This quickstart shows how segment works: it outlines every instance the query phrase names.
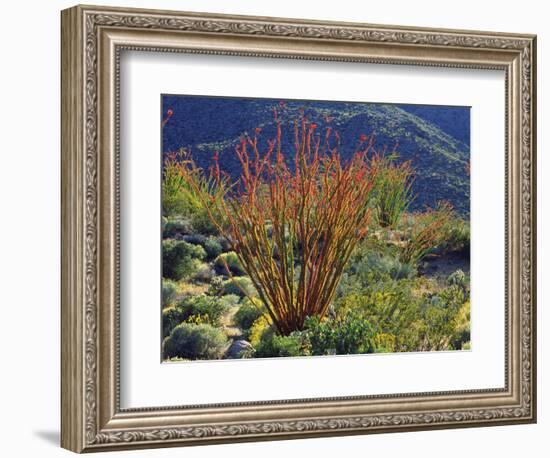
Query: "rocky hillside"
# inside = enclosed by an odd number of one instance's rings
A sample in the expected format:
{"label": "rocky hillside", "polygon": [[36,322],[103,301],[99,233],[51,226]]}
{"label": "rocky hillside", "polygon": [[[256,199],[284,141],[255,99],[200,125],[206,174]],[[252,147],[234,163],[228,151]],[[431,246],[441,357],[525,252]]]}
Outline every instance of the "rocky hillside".
{"label": "rocky hillside", "polygon": [[469,138],[469,109],[464,107],[440,107],[336,102],[286,101],[263,99],[250,99],[186,96],[163,96],[163,113],[170,109],[173,114],[164,127],[162,150],[166,153],[184,147],[190,149],[194,159],[201,168],[208,168],[211,164],[214,151],[219,151],[220,166],[234,178],[240,174],[240,167],[233,148],[244,131],[253,134],[257,127],[261,128],[260,143],[263,148],[276,132],[272,109],[277,108],[283,124],[283,143],[287,157],[292,157],[294,151],[293,122],[303,112],[309,120],[318,124],[321,133],[328,124],[338,132],[342,141],[341,153],[344,159],[355,152],[360,134],[374,135],[378,147],[393,150],[396,144],[400,161],[411,160],[417,174],[413,189],[417,195],[412,208],[417,209],[435,205],[439,200],[447,200],[463,215],[469,215],[470,199],[470,181],[466,170],[470,155]]}

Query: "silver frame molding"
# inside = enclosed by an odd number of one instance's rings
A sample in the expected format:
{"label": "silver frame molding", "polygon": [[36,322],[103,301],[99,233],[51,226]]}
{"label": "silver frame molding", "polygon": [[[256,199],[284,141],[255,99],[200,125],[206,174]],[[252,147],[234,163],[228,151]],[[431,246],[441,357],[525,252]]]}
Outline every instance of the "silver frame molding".
{"label": "silver frame molding", "polygon": [[[524,423],[536,422],[536,66],[536,36],[528,35],[359,24],[87,6],[78,6],[62,11],[62,185],[62,307],[62,403],[61,446],[79,452],[261,440],[267,440]],[[176,52],[319,60],[504,70],[506,77],[506,190],[506,220],[503,225],[506,235],[506,356],[504,389],[350,397],[138,409],[121,409],[119,403],[118,284],[119,68],[120,53],[125,49],[159,52]]]}

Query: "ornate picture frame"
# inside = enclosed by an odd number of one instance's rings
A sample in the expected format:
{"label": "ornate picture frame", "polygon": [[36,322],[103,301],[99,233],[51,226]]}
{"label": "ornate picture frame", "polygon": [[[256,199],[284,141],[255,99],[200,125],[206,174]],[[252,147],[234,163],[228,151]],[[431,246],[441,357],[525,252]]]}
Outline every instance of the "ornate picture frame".
{"label": "ornate picture frame", "polygon": [[[61,446],[76,452],[84,452],[261,440],[269,440],[429,429],[531,423],[536,421],[536,36],[529,35],[373,25],[86,6],[76,6],[62,12],[62,291],[62,388]],[[505,71],[506,222],[505,227],[506,279],[505,388],[493,389],[224,404],[211,404],[198,406],[127,409],[120,408],[119,295],[119,189],[120,55],[123,50],[226,55],[498,70]]]}

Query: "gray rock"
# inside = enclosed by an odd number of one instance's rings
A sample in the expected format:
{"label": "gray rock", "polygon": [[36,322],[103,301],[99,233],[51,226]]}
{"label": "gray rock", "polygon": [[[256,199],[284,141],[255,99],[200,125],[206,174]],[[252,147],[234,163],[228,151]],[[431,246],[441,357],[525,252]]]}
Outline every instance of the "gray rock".
{"label": "gray rock", "polygon": [[239,339],[234,341],[229,347],[225,354],[225,358],[228,359],[249,358],[253,350],[253,346],[247,341],[243,339]]}

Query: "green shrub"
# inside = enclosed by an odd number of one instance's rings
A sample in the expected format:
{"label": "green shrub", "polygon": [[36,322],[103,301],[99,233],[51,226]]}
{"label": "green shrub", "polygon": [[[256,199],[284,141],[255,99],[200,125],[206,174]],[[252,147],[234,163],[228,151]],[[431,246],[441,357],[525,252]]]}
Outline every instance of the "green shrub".
{"label": "green shrub", "polygon": [[464,292],[468,292],[470,288],[470,280],[468,276],[460,269],[459,269],[447,276],[447,285],[451,286],[455,285],[461,288]]}
{"label": "green shrub", "polygon": [[185,235],[182,239],[187,242],[195,245],[199,245],[205,250],[206,254],[206,259],[210,260],[214,259],[222,253],[222,246],[216,237],[211,236],[207,236],[201,233],[194,233]]}
{"label": "green shrub", "polygon": [[340,295],[353,284],[357,287],[365,288],[374,283],[382,281],[407,279],[412,277],[416,274],[416,270],[414,266],[410,264],[402,262],[389,254],[382,253],[374,251],[367,246],[360,246],[352,255],[350,259],[340,286],[338,291]]}
{"label": "green shrub", "polygon": [[274,330],[268,317],[264,316],[260,316],[252,325],[248,332],[248,339],[252,346],[256,348],[260,345],[261,341],[267,339],[269,335],[274,334]]}
{"label": "green shrub", "polygon": [[450,342],[453,349],[461,349],[463,350],[470,349],[470,340],[471,336],[470,327],[470,301],[466,301],[460,308],[454,319],[454,331]]}
{"label": "green shrub", "polygon": [[222,252],[222,245],[216,237],[209,236],[209,237],[202,234],[186,234],[181,239],[188,243],[192,243],[194,245],[200,245],[204,250],[206,254],[206,260],[211,261],[219,256]]}
{"label": "green shrub", "polygon": [[306,321],[305,329],[311,346],[311,353],[314,355],[340,354],[356,354],[371,353],[375,351],[375,337],[376,333],[374,329],[362,315],[350,312],[339,318],[322,320],[315,316],[309,317]]}
{"label": "green shrub", "polygon": [[228,309],[227,301],[221,298],[203,295],[197,296],[190,296],[183,299],[174,306],[167,307],[163,311],[162,319],[163,323],[163,336],[165,337],[179,324],[185,322],[209,324],[215,326],[219,326],[222,317]]}
{"label": "green shrub", "polygon": [[[204,204],[211,198],[223,199],[224,189],[214,189],[212,180],[203,176],[196,167],[189,167],[190,163],[190,156],[188,151],[181,149],[178,153],[165,156],[163,163],[162,192],[162,203],[163,215],[168,216],[176,215],[190,217],[195,228],[200,228],[200,224],[196,224],[194,220],[201,221],[207,218],[207,211]],[[197,232],[203,232],[201,229]]]}
{"label": "green shrub", "polygon": [[176,307],[180,314],[180,321],[187,321],[191,318],[200,319],[200,321],[216,326],[220,326],[220,319],[227,310],[227,306],[224,301],[217,297],[202,295],[198,296],[191,296],[184,299],[177,304]]}
{"label": "green shrub", "polygon": [[234,275],[241,275],[245,274],[241,264],[236,253],[232,251],[220,254],[215,260],[214,263],[218,273],[225,275],[233,274]]}
{"label": "green shrub", "polygon": [[164,359],[164,362],[185,362],[190,360],[188,359],[176,357],[172,357],[174,358],[168,358]]}
{"label": "green shrub", "polygon": [[447,238],[445,242],[444,249],[448,251],[452,251],[461,253],[469,258],[470,252],[470,223],[460,218],[456,218],[450,223],[448,231]]}
{"label": "green shrub", "polygon": [[194,231],[198,232],[202,234],[213,235],[218,235],[219,232],[217,228],[213,223],[206,209],[200,208],[191,215],[191,221]]}
{"label": "green shrub", "polygon": [[250,296],[254,295],[256,292],[251,281],[248,277],[234,277],[222,283],[222,291],[223,295],[233,294],[237,295],[241,297]]}
{"label": "green shrub", "polygon": [[182,239],[187,242],[196,245],[204,246],[203,245],[206,239],[206,236],[202,234],[197,233],[193,233],[191,234],[185,235]]}
{"label": "green shrub", "polygon": [[177,293],[177,284],[170,280],[162,279],[162,306],[165,307],[172,305]]}
{"label": "green shrub", "polygon": [[287,336],[282,336],[274,334],[266,334],[264,339],[261,340],[259,345],[255,348],[254,357],[258,358],[279,357],[311,356],[307,336],[303,333],[296,331]]}
{"label": "green shrub", "polygon": [[182,322],[181,315],[180,311],[174,306],[169,306],[171,307],[164,308],[162,312],[162,322],[163,338],[168,336],[175,327]]}
{"label": "green shrub", "polygon": [[162,242],[162,252],[163,276],[176,281],[194,274],[200,266],[200,261],[204,259],[206,254],[202,247],[188,243],[184,241],[180,241],[169,239]]}
{"label": "green shrub", "polygon": [[220,296],[223,294],[224,278],[221,276],[215,276],[211,279],[209,287],[207,291],[207,294],[211,296]]}
{"label": "green shrub", "polygon": [[[371,326],[375,335],[373,344],[375,352],[390,351],[426,351],[462,349],[470,339],[469,296],[469,278],[460,270],[450,275],[447,280],[448,287],[435,293],[431,287],[427,288],[426,280],[421,278],[406,278],[394,281],[388,275],[376,281],[368,281],[380,277],[375,274],[364,275],[352,274],[342,282],[339,295],[335,302],[334,320],[345,320],[347,314],[351,313]],[[311,341],[314,355],[319,352],[314,337]]]}
{"label": "green shrub", "polygon": [[374,338],[375,346],[375,353],[392,353],[396,351],[396,340],[395,336],[391,334],[381,333],[377,333]]}
{"label": "green shrub", "polygon": [[232,250],[231,244],[229,240],[225,237],[221,236],[219,236],[214,239],[221,245],[222,249],[222,252],[227,252]]}
{"label": "green shrub", "polygon": [[230,294],[219,297],[219,299],[228,309],[232,307],[234,307],[238,305],[241,299],[239,296],[233,294]]}
{"label": "green shrub", "polygon": [[216,273],[208,263],[200,263],[196,265],[196,270],[192,277],[194,281],[205,283],[210,283]]}
{"label": "green shrub", "polygon": [[182,323],[175,327],[167,338],[163,341],[163,352],[164,358],[181,358],[194,360],[199,359],[218,359],[222,357],[228,344],[228,339],[222,331],[208,324],[198,324]]}
{"label": "green shrub", "polygon": [[[463,307],[466,300],[466,296],[463,290],[458,286],[454,285],[429,298],[428,298],[424,304],[422,316],[422,323],[421,334],[423,338],[422,345],[420,350],[428,350],[432,351],[443,350],[460,350],[463,342],[468,341],[470,325],[469,320],[469,302],[467,314]],[[462,312],[463,317],[459,317]]]}
{"label": "green shrub", "polygon": [[237,325],[244,331],[249,331],[255,321],[263,315],[263,312],[261,303],[257,304],[255,302],[248,299],[244,299],[242,304],[238,310],[235,314],[234,319]]}
{"label": "green shrub", "polygon": [[192,232],[192,227],[190,222],[187,218],[177,217],[163,218],[163,222],[165,219],[165,223],[163,225],[163,238],[172,238],[181,237]]}
{"label": "green shrub", "polygon": [[223,249],[221,243],[215,237],[209,237],[205,239],[203,246],[202,245],[207,255],[207,259],[210,260],[214,259],[222,253]]}
{"label": "green shrub", "polygon": [[416,284],[414,280],[405,279],[398,281],[384,281],[365,287],[360,286],[356,289],[350,288],[336,303],[336,317],[342,319],[350,312],[357,316],[361,316],[373,329],[379,340],[380,336],[384,336],[385,343],[375,343],[375,351],[383,351],[387,349],[387,342],[391,341],[391,346],[397,351],[419,351],[422,344],[422,330],[417,328],[422,324],[423,299],[415,294]]}

